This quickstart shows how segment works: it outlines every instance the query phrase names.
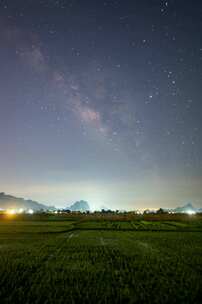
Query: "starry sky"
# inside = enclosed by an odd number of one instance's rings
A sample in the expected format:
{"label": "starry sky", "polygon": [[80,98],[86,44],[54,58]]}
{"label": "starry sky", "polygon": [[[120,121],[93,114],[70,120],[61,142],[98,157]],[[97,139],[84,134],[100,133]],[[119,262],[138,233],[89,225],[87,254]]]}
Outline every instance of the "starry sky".
{"label": "starry sky", "polygon": [[140,209],[178,206],[190,202],[197,207],[202,207],[202,55],[202,2],[198,0],[193,1],[171,0],[115,0],[16,0],[0,0],[0,181],[1,191],[61,207],[67,206],[76,200],[84,199],[89,202],[92,209],[97,209],[104,206],[114,209]]}

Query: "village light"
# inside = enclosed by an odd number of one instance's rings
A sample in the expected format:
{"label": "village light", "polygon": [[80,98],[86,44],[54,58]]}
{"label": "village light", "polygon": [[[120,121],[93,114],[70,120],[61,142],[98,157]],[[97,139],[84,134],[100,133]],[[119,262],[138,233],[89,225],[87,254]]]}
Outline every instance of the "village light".
{"label": "village light", "polygon": [[35,212],[31,209],[29,209],[28,212],[28,214],[33,214]]}
{"label": "village light", "polygon": [[7,210],[7,214],[12,215],[16,214],[16,211],[13,209],[9,209],[11,210]]}
{"label": "village light", "polygon": [[193,215],[197,213],[193,210],[188,210],[185,212],[189,215]]}

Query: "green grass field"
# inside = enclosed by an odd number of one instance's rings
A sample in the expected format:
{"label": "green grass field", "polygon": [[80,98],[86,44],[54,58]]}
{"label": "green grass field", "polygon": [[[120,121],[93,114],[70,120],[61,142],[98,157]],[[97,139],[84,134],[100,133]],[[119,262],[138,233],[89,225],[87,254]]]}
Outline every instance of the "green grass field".
{"label": "green grass field", "polygon": [[0,303],[102,303],[202,303],[202,219],[190,220],[185,219],[180,221],[172,220],[153,221],[144,219],[136,220],[121,220],[117,218],[109,219],[103,218],[98,220],[83,217],[79,218],[56,217],[37,220],[34,216],[26,219],[0,219]]}

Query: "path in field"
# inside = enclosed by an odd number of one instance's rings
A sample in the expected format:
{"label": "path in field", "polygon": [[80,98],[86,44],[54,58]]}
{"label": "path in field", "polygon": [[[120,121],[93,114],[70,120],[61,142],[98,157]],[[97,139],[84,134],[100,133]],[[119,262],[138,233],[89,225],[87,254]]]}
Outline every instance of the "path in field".
{"label": "path in field", "polygon": [[[185,256],[186,252],[184,249],[181,259],[180,256],[175,259],[175,250],[179,254],[181,253],[180,244],[185,244],[192,254],[191,248],[187,241],[192,239],[186,239],[183,234],[176,232],[171,232],[167,234],[159,232],[113,231],[102,231],[83,230],[75,229],[77,230],[62,233],[45,235],[44,239],[39,239],[39,244],[31,257],[32,257],[35,264],[32,269],[28,263],[27,271],[21,278],[21,274],[18,270],[19,280],[19,286],[23,287],[23,291],[27,298],[27,303],[52,303],[52,299],[59,301],[53,303],[65,303],[65,300],[75,295],[79,295],[91,286],[89,282],[93,284],[97,280],[97,290],[92,289],[92,294],[97,293],[103,295],[98,286],[103,286],[103,291],[108,288],[107,280],[110,279],[114,286],[119,286],[125,293],[124,285],[128,288],[138,283],[137,277],[150,284],[153,277],[152,272],[150,277],[146,279],[142,279],[142,271],[146,268],[149,274],[151,269],[155,269],[160,276],[164,281],[164,271],[166,280],[171,283],[173,292],[181,277],[181,265],[183,266],[187,287],[194,288],[191,284],[193,278],[193,284],[196,284],[197,280],[196,267],[201,271],[201,259],[199,255],[201,246],[199,242],[197,249],[195,248],[194,255],[198,254],[198,260],[194,264],[191,257],[186,261]],[[49,299],[44,300],[46,294],[51,296]],[[66,298],[61,301],[64,292]],[[174,240],[176,240],[176,247],[173,245]],[[166,245],[170,239],[169,246]],[[134,272],[134,277],[130,274]],[[73,289],[75,294],[71,294]],[[25,250],[30,249],[26,246]]]}
{"label": "path in field", "polygon": [[159,249],[156,248],[154,244],[151,244],[151,242],[147,242],[146,240],[142,239],[139,238],[139,232],[138,235],[134,232],[124,232],[124,234],[117,234],[115,231],[112,239],[110,236],[110,232],[106,232],[100,231],[100,237],[99,235],[100,244],[105,247],[105,251],[106,250],[109,250],[106,247],[110,246],[111,247],[115,248],[119,251],[130,255],[136,252],[143,253],[147,255],[160,253]]}
{"label": "path in field", "polygon": [[[51,253],[47,252],[43,257],[38,263],[38,265],[35,270],[35,272],[33,269],[31,274],[30,274],[24,287],[28,289],[29,289],[29,294],[34,293],[34,289],[37,288],[37,287],[39,283],[43,285],[44,279],[44,275],[50,270],[52,266],[51,265],[49,266],[50,263],[57,260],[58,257],[67,244],[67,243],[71,241],[72,238],[76,236],[75,233],[69,232],[68,233],[64,233],[62,238],[61,239],[61,235],[55,238],[54,240],[55,240],[53,248]],[[47,251],[46,250],[48,243],[41,249],[45,251]],[[61,256],[60,257],[60,262],[62,262],[62,257],[65,258],[65,255]],[[51,244],[53,240],[51,237],[50,242]]]}
{"label": "path in field", "polygon": [[106,244],[106,242],[105,242],[103,237],[100,237],[100,241],[101,245],[105,246]]}

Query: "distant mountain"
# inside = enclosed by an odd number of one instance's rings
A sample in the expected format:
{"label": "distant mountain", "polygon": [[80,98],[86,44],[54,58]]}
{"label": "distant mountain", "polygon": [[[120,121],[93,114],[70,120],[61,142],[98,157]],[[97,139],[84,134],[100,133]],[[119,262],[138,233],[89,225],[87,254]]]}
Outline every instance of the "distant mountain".
{"label": "distant mountain", "polygon": [[196,208],[190,203],[185,204],[184,206],[180,206],[173,209],[168,209],[164,208],[162,209],[166,212],[179,213],[188,213],[192,214],[193,213],[202,212],[202,207],[201,209],[197,208]]}
{"label": "distant mountain", "polygon": [[187,204],[181,207],[178,207],[172,210],[176,213],[182,213],[193,212],[197,212],[197,209],[193,207],[194,206],[190,203]]}
{"label": "distant mountain", "polygon": [[104,205],[101,205],[100,208],[101,211],[106,211],[110,209],[106,206]]}
{"label": "distant mountain", "polygon": [[89,202],[83,201],[85,200],[81,200],[79,201],[78,201],[73,204],[69,207],[65,208],[68,210],[74,211],[78,211],[83,212],[90,211],[90,207],[88,203]]}
{"label": "distant mountain", "polygon": [[48,205],[41,204],[35,201],[30,200],[26,200],[22,198],[18,198],[10,195],[8,195],[3,192],[1,193],[0,194],[0,209],[4,210],[13,209],[19,209],[21,208],[25,210],[31,209],[35,211],[44,210],[55,209],[54,207],[46,206]]}

